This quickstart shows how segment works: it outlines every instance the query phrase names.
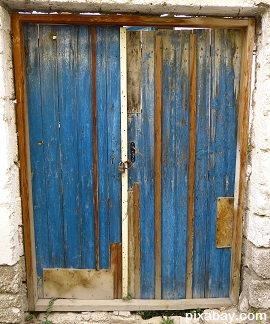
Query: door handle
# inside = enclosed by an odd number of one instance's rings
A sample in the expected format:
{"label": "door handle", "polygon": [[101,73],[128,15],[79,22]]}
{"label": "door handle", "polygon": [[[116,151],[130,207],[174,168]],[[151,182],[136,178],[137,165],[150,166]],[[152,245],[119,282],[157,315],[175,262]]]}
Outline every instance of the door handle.
{"label": "door handle", "polygon": [[134,142],[131,142],[130,145],[130,160],[133,164],[134,163],[136,159],[135,155],[136,153],[143,157],[143,155],[136,147]]}

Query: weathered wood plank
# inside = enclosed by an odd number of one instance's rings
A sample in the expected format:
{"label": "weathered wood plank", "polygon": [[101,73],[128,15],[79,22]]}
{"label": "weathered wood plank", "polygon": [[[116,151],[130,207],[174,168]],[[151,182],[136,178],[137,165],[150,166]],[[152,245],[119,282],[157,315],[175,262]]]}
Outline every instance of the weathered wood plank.
{"label": "weathered wood plank", "polygon": [[121,175],[118,171],[118,164],[121,158],[121,109],[120,69],[120,48],[119,44],[120,40],[120,31],[119,27],[106,27],[106,34],[107,48],[106,59],[107,63],[106,67],[107,71],[106,81],[107,87],[106,99],[107,111],[107,123],[108,127],[107,134],[108,139],[107,160],[106,168],[107,170],[108,192],[109,196],[108,203],[109,225],[109,233],[110,243],[121,243],[121,224],[122,220],[121,215]]}
{"label": "weathered wood plank", "polygon": [[113,272],[114,282],[113,288],[114,292],[113,295],[115,299],[120,298],[122,298],[122,244],[120,243],[113,243],[111,244],[110,245],[110,268]]}
{"label": "weathered wood plank", "polygon": [[[63,207],[61,184],[61,145],[59,133],[59,107],[58,100],[59,96],[57,74],[57,41],[51,36],[57,34],[57,28],[54,26],[30,26],[39,29],[39,50],[40,60],[38,69],[40,74],[40,91],[36,91],[32,78],[29,84],[29,91],[35,91],[37,98],[33,98],[29,93],[28,96],[29,108],[31,105],[31,112],[29,109],[30,138],[31,150],[31,162],[33,174],[37,177],[36,182],[33,181],[33,197],[41,191],[41,198],[46,205],[45,210],[38,214],[38,203],[34,209],[34,218],[40,222],[35,222],[36,242],[41,241],[42,250],[37,252],[37,266],[41,259],[44,262],[42,267],[64,267],[64,261],[65,253],[64,249],[63,214],[62,205]],[[44,160],[44,183],[39,173],[41,169],[36,163],[40,160],[35,154],[38,149]],[[42,146],[35,143],[36,123],[42,123],[41,135]],[[49,256],[47,264],[43,257],[47,252]],[[35,113],[40,110],[39,122]],[[31,73],[35,73],[37,68],[33,68]],[[45,235],[48,240],[46,243]],[[36,104],[40,102],[40,105]]]}
{"label": "weathered wood plank", "polygon": [[78,39],[77,56],[77,68],[78,78],[76,86],[78,90],[77,101],[78,109],[77,113],[78,143],[78,157],[79,175],[80,179],[79,184],[79,194],[80,208],[77,212],[81,222],[80,240],[81,244],[81,267],[84,269],[96,269],[95,228],[95,215],[94,194],[95,190],[94,183],[94,156],[93,133],[94,132],[93,123],[92,86],[92,56],[91,29],[86,26],[80,26],[77,30]]}
{"label": "weathered wood plank", "polygon": [[127,101],[128,113],[141,113],[142,106],[141,99],[141,34],[137,32],[129,32],[128,30],[127,35]]}
{"label": "weathered wood plank", "polygon": [[242,55],[241,66],[241,71],[240,92],[238,108],[238,126],[237,145],[238,143],[236,162],[236,183],[234,195],[235,199],[235,211],[233,223],[232,259],[231,260],[230,289],[230,297],[233,303],[237,304],[238,300],[240,287],[241,261],[242,239],[244,198],[245,192],[246,163],[247,159],[249,112],[251,93],[252,58],[255,34],[255,19],[249,19],[247,29],[243,35]]}
{"label": "weathered wood plank", "polygon": [[114,283],[113,271],[107,270],[98,270],[100,271],[93,270],[71,269],[64,269],[57,268],[53,269],[43,269],[43,286],[45,298],[64,298],[87,299],[113,299]]}
{"label": "weathered wood plank", "polygon": [[162,37],[157,35],[155,38],[155,299],[161,299],[161,189],[162,183],[161,179],[162,163]]}
{"label": "weathered wood plank", "polygon": [[209,211],[210,215],[208,226],[209,239],[207,240],[206,257],[206,274],[205,297],[229,297],[230,265],[231,253],[230,249],[217,249],[215,244],[216,230],[216,210],[218,197],[232,197],[234,192],[236,151],[237,125],[237,106],[239,83],[239,73],[240,63],[239,48],[241,48],[241,31],[237,30],[223,30],[221,29],[212,31],[211,51],[212,55],[211,60],[212,78],[210,108],[210,132],[209,155]]}
{"label": "weathered wood plank", "polygon": [[234,210],[234,198],[232,197],[219,197],[217,200],[217,209],[216,242],[216,247],[219,248],[227,248],[231,247],[232,241],[233,218]]}
{"label": "weathered wood plank", "polygon": [[39,23],[56,24],[89,25],[93,26],[95,25],[132,26],[175,27],[211,28],[246,28],[248,25],[248,19],[236,19],[204,17],[186,18],[169,18],[157,16],[148,16],[126,15],[99,15],[101,16],[73,15],[66,14],[58,15],[53,14],[51,15],[41,15],[37,14],[25,15],[21,15],[16,13],[12,15],[22,22],[29,23]]}
{"label": "weathered wood plank", "polygon": [[[135,299],[127,301],[119,300],[92,300],[60,299],[56,300],[52,308],[52,311],[106,311],[123,310],[128,311],[151,310],[182,310],[186,309],[207,308],[213,308],[228,307],[232,305],[232,303],[229,298],[214,298],[210,299],[191,299],[169,300],[142,300]],[[40,299],[36,304],[36,311],[45,311],[48,307],[48,299]]]}
{"label": "weathered wood plank", "polygon": [[[24,31],[26,58],[26,68],[27,74],[26,79],[28,83],[32,81],[35,85],[34,87],[29,87],[27,94],[29,98],[28,103],[28,121],[31,126],[29,130],[31,161],[32,184],[33,192],[34,222],[36,228],[35,235],[35,240],[36,252],[38,257],[36,266],[38,276],[42,277],[42,268],[49,263],[49,248],[48,231],[47,194],[45,188],[47,187],[45,166],[44,149],[43,122],[41,104],[40,69],[40,54],[38,46],[38,28],[32,28],[28,26]],[[43,258],[39,258],[42,254]],[[43,228],[45,230],[39,230]]]}
{"label": "weathered wood plank", "polygon": [[[65,267],[80,268],[81,264],[80,243],[80,221],[77,212],[79,208],[78,189],[78,182],[79,178],[78,171],[78,159],[77,152],[78,148],[77,117],[76,89],[77,77],[76,69],[77,51],[77,43],[76,30],[74,26],[57,26],[57,45],[58,55],[57,57],[58,67],[57,71],[58,75],[58,83],[59,95],[58,99],[59,107],[59,126],[60,147],[62,179],[62,193],[63,205],[62,203],[64,240],[61,244],[64,244],[65,258]],[[74,92],[69,90],[74,88]]]}
{"label": "weathered wood plank", "polygon": [[94,166],[94,208],[95,230],[95,264],[96,270],[100,269],[99,241],[99,210],[98,205],[99,207],[98,196],[98,156],[97,133],[97,64],[96,41],[96,28],[91,28],[91,34],[92,62],[92,104],[93,110],[92,114],[93,124],[93,144]]}
{"label": "weathered wood plank", "polygon": [[[127,118],[127,82],[126,78],[127,74],[126,67],[126,28],[120,28],[120,78],[121,100],[121,161],[128,161],[128,133],[127,129],[128,125]],[[122,184],[122,188],[121,186],[122,194],[122,257],[122,293],[125,298],[128,294],[128,229],[128,170],[121,174]]]}
{"label": "weathered wood plank", "polygon": [[197,87],[196,126],[196,157],[194,197],[194,238],[193,261],[193,278],[192,282],[193,290],[193,298],[203,298],[205,284],[204,280],[206,263],[205,256],[206,243],[208,239],[207,233],[208,200],[208,194],[209,181],[208,176],[209,170],[208,166],[209,130],[209,117],[210,75],[210,30],[196,30],[197,40]]}
{"label": "weathered wood plank", "polygon": [[154,298],[155,292],[155,235],[154,194],[155,151],[154,130],[154,116],[155,94],[155,76],[154,63],[155,57],[154,32],[142,32],[142,61],[140,69],[142,83],[141,87],[142,104],[146,108],[142,110],[141,114],[128,114],[128,131],[129,143],[134,142],[137,149],[143,154],[141,155],[136,153],[136,160],[132,169],[129,170],[129,187],[133,187],[134,183],[138,183],[140,190],[139,194],[140,206],[140,234],[141,238],[140,247],[141,248],[140,263],[141,278],[140,285],[140,294],[137,298]]}
{"label": "weathered wood plank", "polygon": [[186,243],[187,237],[188,199],[187,183],[188,179],[189,151],[189,105],[190,101],[189,94],[189,45],[190,31],[185,30],[180,32],[167,30],[158,32],[163,38],[162,101],[162,221],[162,299],[176,299],[185,298],[187,247]]}
{"label": "weathered wood plank", "polygon": [[129,245],[128,256],[129,260],[128,269],[128,277],[129,275],[128,284],[128,291],[129,295],[135,297],[135,290],[134,269],[135,265],[134,254],[134,248],[135,250],[134,243],[135,239],[134,226],[134,199],[133,190],[129,190],[128,193],[128,212],[129,222],[128,226],[129,234],[128,233],[129,241]]}
{"label": "weathered wood plank", "polygon": [[187,238],[188,236],[187,245],[187,271],[186,294],[186,298],[188,299],[192,298],[193,265],[194,232],[194,198],[195,176],[195,166],[196,144],[196,115],[197,93],[197,55],[196,42],[197,38],[196,34],[191,34],[190,37],[190,106],[189,104],[190,111],[190,115],[189,122],[190,120],[189,135],[189,171],[188,194],[188,229]]}
{"label": "weathered wood plank", "polygon": [[107,108],[107,89],[108,85],[107,80],[107,70],[110,65],[110,60],[108,56],[108,36],[106,27],[96,27],[96,55],[97,85],[97,129],[98,171],[98,195],[99,233],[99,237],[100,269],[109,269],[109,212],[108,197],[109,199],[108,190],[109,186],[107,173],[103,170],[108,167],[108,131]]}
{"label": "weathered wood plank", "polygon": [[134,297],[139,299],[140,297],[140,278],[141,256],[141,251],[140,244],[141,246],[140,225],[140,188],[138,183],[134,183],[133,190],[133,201],[134,205],[133,224],[134,246]]}
{"label": "weathered wood plank", "polygon": [[20,182],[22,198],[22,209],[24,237],[24,247],[26,263],[26,270],[28,290],[28,304],[29,310],[34,310],[38,296],[37,287],[36,257],[35,250],[34,227],[33,213],[32,192],[31,177],[30,160],[29,131],[27,118],[28,114],[26,86],[25,55],[24,57],[24,40],[22,26],[19,19],[20,15],[16,14],[12,18],[13,49],[14,59],[15,86],[17,105],[17,118],[19,141],[20,173]]}

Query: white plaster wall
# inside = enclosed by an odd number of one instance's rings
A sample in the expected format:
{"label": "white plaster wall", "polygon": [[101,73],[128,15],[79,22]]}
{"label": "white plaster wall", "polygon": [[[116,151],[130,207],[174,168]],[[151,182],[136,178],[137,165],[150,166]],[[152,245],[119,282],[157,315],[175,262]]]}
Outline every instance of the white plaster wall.
{"label": "white plaster wall", "polygon": [[[250,142],[253,148],[250,157],[250,170],[246,200],[245,231],[246,241],[243,261],[244,265],[240,308],[246,311],[251,307],[264,308],[270,308],[270,167],[270,0],[262,2],[258,0],[181,0],[75,0],[3,0],[1,3],[11,10],[82,12],[120,12],[148,14],[176,13],[178,14],[195,15],[238,16],[253,15],[262,16],[261,27],[258,22],[255,88],[252,106]],[[16,130],[12,64],[11,55],[10,18],[8,12],[0,6],[0,265],[15,265],[23,253],[21,241],[21,211],[19,187],[17,145],[17,135]]]}
{"label": "white plaster wall", "polygon": [[8,12],[0,6],[0,251],[0,265],[12,265],[19,261],[19,258],[23,253],[19,240],[19,236],[21,221],[21,210],[19,184],[18,155],[17,144],[17,138],[15,114],[13,75],[10,22],[10,17]]}

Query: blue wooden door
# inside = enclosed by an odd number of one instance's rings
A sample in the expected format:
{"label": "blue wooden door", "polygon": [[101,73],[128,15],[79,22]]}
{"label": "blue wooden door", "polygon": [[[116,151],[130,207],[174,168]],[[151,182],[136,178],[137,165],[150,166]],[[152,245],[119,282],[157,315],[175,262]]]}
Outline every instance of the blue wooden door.
{"label": "blue wooden door", "polygon": [[27,84],[29,129],[34,219],[35,240],[38,278],[41,286],[44,268],[97,269],[110,269],[110,248],[121,244],[121,179],[117,169],[120,158],[120,52],[119,41],[120,35],[118,27],[61,26],[27,25],[24,29]]}
{"label": "blue wooden door", "polygon": [[[217,203],[218,197],[233,197],[236,159],[237,124],[237,104],[239,89],[241,30],[218,30],[167,30],[152,32],[129,32],[127,48],[131,47],[130,54],[136,57],[136,62],[129,60],[129,104],[128,127],[129,141],[135,149],[130,148],[134,166],[129,173],[129,189],[140,193],[135,205],[139,205],[139,212],[135,213],[139,221],[139,255],[136,260],[141,263],[134,267],[134,293],[137,298],[151,299],[155,298],[170,299],[193,298],[229,297],[231,248],[216,248],[216,223]],[[191,150],[194,145],[194,162],[191,161]],[[194,225],[189,231],[189,218]],[[195,117],[191,122],[192,108]],[[196,56],[192,63],[192,55]],[[192,245],[188,251],[188,244]]]}
{"label": "blue wooden door", "polygon": [[[129,193],[133,196],[134,206],[129,208],[129,291],[134,298],[151,299],[167,299],[229,297],[231,248],[216,248],[216,226],[217,200],[221,197],[233,197],[236,153],[237,123],[237,103],[239,90],[241,31],[233,30],[150,30],[144,31],[127,31],[128,141],[129,158],[134,163],[129,172]],[[44,297],[42,289],[46,286],[46,269],[92,269],[100,273],[104,268],[113,273],[113,298],[121,298],[121,213],[121,174],[117,171],[121,155],[120,120],[121,111],[120,70],[120,31],[117,27],[57,26],[29,25],[24,28],[33,205],[35,240],[40,297]]]}

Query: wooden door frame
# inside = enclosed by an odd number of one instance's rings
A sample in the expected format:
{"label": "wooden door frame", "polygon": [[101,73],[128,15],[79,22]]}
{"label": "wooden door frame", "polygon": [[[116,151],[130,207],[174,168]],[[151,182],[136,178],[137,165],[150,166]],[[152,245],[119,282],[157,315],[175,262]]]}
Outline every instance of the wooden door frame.
{"label": "wooden door frame", "polygon": [[213,298],[170,300],[143,300],[137,299],[127,301],[121,300],[72,300],[58,299],[53,306],[53,311],[97,311],[130,310],[185,309],[198,308],[217,308],[223,306],[228,306],[238,303],[240,284],[242,237],[242,224],[243,220],[247,153],[249,113],[253,46],[255,34],[255,20],[251,18],[240,19],[199,17],[193,18],[170,18],[155,16],[116,15],[96,15],[50,14],[26,14],[12,13],[12,20],[13,46],[14,56],[15,86],[17,105],[17,119],[19,139],[20,174],[22,201],[22,209],[24,229],[24,242],[26,265],[29,311],[44,311],[48,306],[48,299],[38,299],[35,247],[30,162],[29,131],[27,105],[26,82],[23,31],[23,24],[52,24],[105,26],[138,26],[173,27],[241,29],[243,34],[243,38],[239,103],[236,168],[235,185],[235,198],[231,265],[230,298]]}

